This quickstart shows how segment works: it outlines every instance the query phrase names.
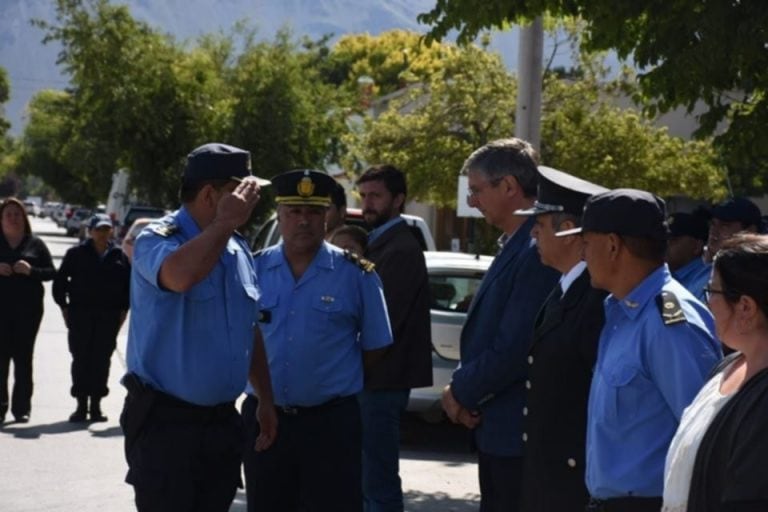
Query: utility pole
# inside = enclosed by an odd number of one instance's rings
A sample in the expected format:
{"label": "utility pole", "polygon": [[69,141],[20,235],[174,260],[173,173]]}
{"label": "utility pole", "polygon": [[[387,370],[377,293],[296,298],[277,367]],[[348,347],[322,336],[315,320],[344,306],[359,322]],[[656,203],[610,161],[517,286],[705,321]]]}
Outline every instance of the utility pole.
{"label": "utility pole", "polygon": [[521,27],[519,39],[518,72],[518,92],[515,123],[515,133],[516,137],[526,140],[539,150],[540,146],[542,74],[543,58],[543,19],[539,16],[529,25]]}

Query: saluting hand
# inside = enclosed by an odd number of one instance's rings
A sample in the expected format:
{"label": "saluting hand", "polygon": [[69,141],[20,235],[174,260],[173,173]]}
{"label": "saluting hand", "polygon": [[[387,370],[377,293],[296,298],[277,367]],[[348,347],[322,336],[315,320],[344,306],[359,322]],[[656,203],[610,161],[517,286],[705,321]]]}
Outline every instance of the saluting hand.
{"label": "saluting hand", "polygon": [[13,270],[11,266],[7,263],[0,263],[0,276],[10,276],[13,274]]}
{"label": "saluting hand", "polygon": [[260,199],[260,187],[257,180],[253,177],[243,179],[231,193],[225,194],[221,197],[217,205],[216,220],[228,226],[233,230],[246,223],[250,216],[253,209]]}
{"label": "saluting hand", "polygon": [[278,421],[275,409],[272,404],[263,404],[260,402],[256,411],[256,418],[260,428],[260,432],[255,442],[254,448],[257,452],[266,450],[272,445],[276,438],[277,434]]}

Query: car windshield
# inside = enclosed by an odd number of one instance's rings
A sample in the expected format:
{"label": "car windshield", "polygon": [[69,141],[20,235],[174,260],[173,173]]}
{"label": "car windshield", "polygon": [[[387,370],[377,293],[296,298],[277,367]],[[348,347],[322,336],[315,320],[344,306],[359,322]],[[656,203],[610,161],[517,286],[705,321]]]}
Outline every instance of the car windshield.
{"label": "car windshield", "polygon": [[470,303],[479,286],[483,276],[479,274],[466,275],[441,273],[442,274],[430,274],[429,278],[432,303],[430,309],[442,311],[467,312]]}

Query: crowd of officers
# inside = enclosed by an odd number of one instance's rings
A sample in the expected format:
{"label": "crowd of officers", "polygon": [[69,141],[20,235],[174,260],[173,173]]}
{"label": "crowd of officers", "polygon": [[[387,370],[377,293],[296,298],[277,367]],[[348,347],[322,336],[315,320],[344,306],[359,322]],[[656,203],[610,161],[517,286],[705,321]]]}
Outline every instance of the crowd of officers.
{"label": "crowd of officers", "polygon": [[[408,193],[404,173],[389,165],[370,167],[357,181],[369,235],[344,226],[344,191],[328,174],[314,170],[291,170],[268,181],[252,175],[248,151],[212,142],[189,154],[180,185],[181,208],[147,227],[136,241],[132,268],[110,241],[111,221],[97,215],[91,222],[91,239],[67,252],[52,288],[69,330],[74,395],[78,405],[70,421],[105,421],[99,402],[104,395],[114,341],[130,305],[125,405],[119,420],[125,434],[125,453],[138,511],[228,511],[244,468],[249,511],[403,511],[399,467],[399,422],[412,388],[432,385],[428,279],[423,253],[401,216]],[[468,203],[502,232],[497,255],[473,298],[460,339],[461,361],[441,399],[447,417],[469,429],[477,455],[482,511],[752,511],[768,509],[766,472],[758,465],[764,459],[768,376],[768,281],[768,241],[756,234],[761,226],[760,210],[747,199],[733,198],[707,211],[667,215],[665,202],[648,191],[606,188],[539,164],[534,148],[518,138],[488,143],[469,155],[461,172],[468,177]],[[268,185],[273,186],[282,241],[253,255],[239,232]],[[21,397],[12,412],[28,418],[30,405]],[[12,266],[3,240],[0,276]],[[0,399],[3,416],[8,406],[7,391]],[[240,413],[234,402],[246,390]],[[723,350],[738,350],[722,362]],[[38,281],[55,275],[37,271]]]}

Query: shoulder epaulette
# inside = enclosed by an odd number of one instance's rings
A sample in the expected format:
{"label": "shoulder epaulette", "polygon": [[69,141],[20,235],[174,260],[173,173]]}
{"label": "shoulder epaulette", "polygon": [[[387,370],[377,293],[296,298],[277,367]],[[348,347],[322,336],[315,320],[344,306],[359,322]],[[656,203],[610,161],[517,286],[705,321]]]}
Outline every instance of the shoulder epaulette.
{"label": "shoulder epaulette", "polygon": [[162,237],[168,237],[178,232],[179,228],[176,224],[159,224],[151,228],[152,232]]}
{"label": "shoulder epaulette", "polygon": [[348,260],[354,263],[364,271],[367,272],[373,272],[375,268],[375,264],[371,261],[360,257],[356,254],[348,250],[344,250],[344,257]]}
{"label": "shoulder epaulette", "polygon": [[687,321],[679,301],[675,295],[668,291],[662,291],[656,298],[657,305],[660,311],[662,318],[664,324],[668,326],[680,323],[688,322]]}

